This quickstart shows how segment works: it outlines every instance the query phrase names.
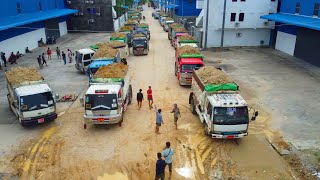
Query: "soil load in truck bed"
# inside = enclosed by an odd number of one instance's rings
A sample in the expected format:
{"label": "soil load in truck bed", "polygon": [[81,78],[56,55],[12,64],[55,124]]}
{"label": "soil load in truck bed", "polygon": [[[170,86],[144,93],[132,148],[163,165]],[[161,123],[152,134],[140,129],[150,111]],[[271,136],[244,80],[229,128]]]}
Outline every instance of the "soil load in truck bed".
{"label": "soil load in truck bed", "polygon": [[100,67],[94,76],[94,78],[124,78],[127,73],[128,69],[128,65],[124,65],[123,63],[114,63],[109,65]]}
{"label": "soil load in truck bed", "polygon": [[214,68],[216,67],[210,66],[205,66],[196,71],[199,78],[204,85],[212,84],[213,85],[217,85],[230,83],[234,83],[234,82],[224,71]]}
{"label": "soil load in truck bed", "polygon": [[174,21],[174,19],[170,17],[166,17],[165,20],[166,21]]}
{"label": "soil load in truck bed", "polygon": [[181,25],[177,23],[173,23],[168,26],[171,28],[175,28],[173,27],[180,26],[181,28]]}
{"label": "soil load in truck bed", "polygon": [[111,39],[124,38],[126,38],[126,34],[118,32],[113,33],[111,35]]}
{"label": "soil load in truck bed", "polygon": [[118,41],[110,41],[112,42],[108,42],[100,43],[96,44],[96,45],[98,49],[106,47],[110,47],[114,48],[123,47],[127,45],[128,44]]}
{"label": "soil load in truck bed", "polygon": [[142,37],[146,37],[146,35],[140,33],[138,34],[134,34],[133,37],[135,38]]}
{"label": "soil load in truck bed", "polygon": [[111,48],[113,47],[107,46],[103,46],[103,47],[98,49],[94,55],[92,59],[107,58],[113,58],[117,56],[118,50],[116,49]]}
{"label": "soil load in truck bed", "polygon": [[137,26],[141,27],[148,27],[150,26],[146,23],[142,23]]}
{"label": "soil load in truck bed", "polygon": [[195,40],[192,36],[188,35],[183,35],[179,37],[179,40],[182,41],[194,41]]}
{"label": "soil load in truck bed", "polygon": [[138,24],[138,22],[136,20],[130,19],[124,24]]}
{"label": "soil load in truck bed", "polygon": [[133,29],[133,27],[129,26],[124,26],[122,27],[121,27],[119,31],[121,32],[126,31],[132,31]]}
{"label": "soil load in truck bed", "polygon": [[174,32],[188,32],[186,29],[180,26],[177,26],[173,27]]}
{"label": "soil load in truck bed", "polygon": [[24,83],[34,81],[39,81],[43,80],[43,78],[39,71],[36,68],[32,67],[15,67],[5,73],[6,76],[9,83],[13,86],[15,86]]}
{"label": "soil load in truck bed", "polygon": [[177,49],[177,51],[179,56],[183,55],[184,54],[200,54],[200,51],[198,49],[188,45],[180,47]]}

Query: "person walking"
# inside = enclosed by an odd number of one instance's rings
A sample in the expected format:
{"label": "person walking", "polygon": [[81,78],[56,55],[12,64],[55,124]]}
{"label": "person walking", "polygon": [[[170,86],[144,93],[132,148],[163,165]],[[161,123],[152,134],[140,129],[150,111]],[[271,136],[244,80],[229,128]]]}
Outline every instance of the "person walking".
{"label": "person walking", "polygon": [[139,111],[141,109],[143,98],[144,100],[143,96],[142,89],[139,89],[139,92],[137,94],[137,99]]}
{"label": "person walking", "polygon": [[37,59],[40,69],[41,68],[43,67],[41,56],[40,54]]}
{"label": "person walking", "polygon": [[42,53],[42,67],[45,63],[47,67],[47,63],[45,59],[45,55],[46,54]]}
{"label": "person walking", "polygon": [[12,65],[14,63],[17,64],[16,59],[17,59],[13,52],[11,52],[11,54],[8,60]]}
{"label": "person walking", "polygon": [[50,48],[48,46],[47,55],[49,60],[51,60],[51,56],[52,52]]}
{"label": "person walking", "polygon": [[61,52],[58,46],[56,49],[56,52],[58,59],[61,59]]}
{"label": "person walking", "polygon": [[172,156],[174,155],[174,151],[171,147],[170,149],[170,142],[166,142],[166,146],[162,152],[162,156],[165,158],[165,162],[167,166],[168,165],[169,169],[170,177],[172,173]]}
{"label": "person walking", "polygon": [[172,111],[170,112],[174,114],[174,123],[176,127],[176,131],[178,129],[177,126],[177,122],[179,117],[181,117],[180,111],[177,104],[174,104],[174,107]]}
{"label": "person walking", "polygon": [[5,53],[2,53],[1,56],[1,58],[4,64],[4,67],[7,67],[7,61],[5,55]]}
{"label": "person walking", "polygon": [[69,49],[68,48],[68,53],[69,63],[72,63],[72,51]]}
{"label": "person walking", "polygon": [[162,123],[163,124],[164,124],[161,112],[162,110],[161,109],[157,109],[156,105],[155,107],[156,117],[156,124],[155,133],[160,134],[159,130]]}
{"label": "person walking", "polygon": [[66,53],[65,55],[64,51],[62,51],[62,58],[64,62],[64,65],[66,65]]}
{"label": "person walking", "polygon": [[150,85],[147,91],[147,96],[149,104],[149,105],[150,110],[153,106],[152,107],[153,103],[153,98],[151,86]]}
{"label": "person walking", "polygon": [[156,171],[155,180],[160,180],[158,179],[164,180],[165,178],[165,170],[164,172],[166,164],[164,160],[162,158],[162,154],[158,152],[157,155],[158,161],[157,159],[156,166]]}

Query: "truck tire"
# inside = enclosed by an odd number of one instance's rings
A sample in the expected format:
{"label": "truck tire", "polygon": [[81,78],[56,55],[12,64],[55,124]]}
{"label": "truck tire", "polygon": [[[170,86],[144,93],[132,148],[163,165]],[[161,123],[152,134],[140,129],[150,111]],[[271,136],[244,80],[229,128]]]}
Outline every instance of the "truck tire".
{"label": "truck tire", "polygon": [[196,108],[194,104],[194,100],[192,97],[190,104],[190,109],[192,113],[192,114],[196,114],[196,112],[195,108]]}
{"label": "truck tire", "polygon": [[128,104],[131,104],[132,102],[132,85],[129,85],[129,90],[128,94],[129,92],[129,97]]}

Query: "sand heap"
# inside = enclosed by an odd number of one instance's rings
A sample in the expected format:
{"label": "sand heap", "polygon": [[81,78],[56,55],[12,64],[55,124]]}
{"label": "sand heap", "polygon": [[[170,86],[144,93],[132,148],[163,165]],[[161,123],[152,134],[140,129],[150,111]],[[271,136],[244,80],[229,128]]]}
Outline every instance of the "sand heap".
{"label": "sand heap", "polygon": [[122,31],[129,31],[133,30],[133,27],[129,26],[124,26],[122,27],[121,27],[119,31],[121,32]]}
{"label": "sand heap", "polygon": [[198,49],[188,45],[180,47],[177,49],[177,51],[179,56],[183,54],[200,54],[200,51]]}
{"label": "sand heap", "polygon": [[173,27],[180,26],[181,28],[181,25],[177,23],[173,23],[168,26],[171,28],[175,28]]}
{"label": "sand heap", "polygon": [[164,12],[162,11],[158,14],[161,16],[168,15]]}
{"label": "sand heap", "polygon": [[172,28],[174,29],[173,30],[176,32],[188,32],[186,29],[180,26],[176,26]]}
{"label": "sand heap", "polygon": [[127,46],[125,45],[127,44],[119,41],[111,41],[109,42],[105,42],[96,44],[96,47],[97,45],[98,49],[103,48],[107,46],[114,48],[121,47]]}
{"label": "sand heap", "polygon": [[197,70],[197,74],[201,80],[205,85],[208,84],[221,84],[232,83],[234,82],[224,71],[216,69],[215,67],[211,66],[205,66]]}
{"label": "sand heap", "polygon": [[179,39],[180,40],[195,40],[192,36],[188,35],[182,35],[184,36],[180,36]]}
{"label": "sand heap", "polygon": [[141,27],[148,26],[146,27],[150,26],[146,23],[143,23],[139,24],[139,27]]}
{"label": "sand heap", "polygon": [[107,46],[103,46],[97,50],[92,59],[107,58],[112,58],[116,57],[116,56],[118,52],[118,50],[116,49],[111,48],[113,47]]}
{"label": "sand heap", "polygon": [[134,34],[133,36],[134,38],[141,37],[147,37],[143,34],[139,33],[138,34]]}
{"label": "sand heap", "polygon": [[126,38],[126,34],[118,32],[113,33],[111,34],[111,38]]}
{"label": "sand heap", "polygon": [[128,70],[128,65],[124,65],[123,63],[114,63],[109,65],[100,67],[94,76],[94,78],[124,78]]}
{"label": "sand heap", "polygon": [[25,82],[32,81],[36,81],[43,80],[43,78],[39,71],[36,68],[32,67],[15,67],[5,73],[9,83],[13,86],[15,86]]}
{"label": "sand heap", "polygon": [[130,19],[125,23],[128,24],[137,24],[138,22],[136,20]]}
{"label": "sand heap", "polygon": [[166,17],[165,20],[166,21],[174,21],[174,19],[170,17]]}

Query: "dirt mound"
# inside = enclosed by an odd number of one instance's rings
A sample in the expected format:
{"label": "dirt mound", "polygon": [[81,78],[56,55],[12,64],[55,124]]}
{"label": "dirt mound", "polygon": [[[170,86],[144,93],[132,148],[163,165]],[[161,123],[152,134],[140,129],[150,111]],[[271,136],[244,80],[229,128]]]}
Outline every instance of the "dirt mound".
{"label": "dirt mound", "polygon": [[39,71],[35,68],[31,67],[14,67],[16,68],[12,68],[9,72],[8,70],[5,74],[8,80],[12,86],[18,85],[25,82],[32,81],[36,81],[43,80],[43,78]]}
{"label": "dirt mound", "polygon": [[139,27],[148,26],[150,26],[146,23],[143,23],[139,24]]}
{"label": "dirt mound", "polygon": [[173,23],[168,26],[171,28],[175,28],[173,27],[180,26],[181,28],[181,25],[177,23]]}
{"label": "dirt mound", "polygon": [[139,33],[140,34],[134,34],[133,37],[147,37],[143,34]]}
{"label": "dirt mound", "polygon": [[192,36],[188,35],[182,35],[184,36],[180,36],[179,39],[182,40],[194,40],[194,38]]}
{"label": "dirt mound", "polygon": [[118,52],[118,50],[111,48],[113,47],[107,46],[103,46],[97,50],[93,57],[93,59],[96,59],[110,57],[108,58],[112,57],[112,58],[116,57],[116,56]]}
{"label": "dirt mound", "polygon": [[175,26],[177,27],[173,27],[173,30],[176,32],[188,32],[186,29],[180,26]]}
{"label": "dirt mound", "polygon": [[113,33],[111,34],[111,38],[126,38],[126,34],[118,32]]}
{"label": "dirt mound", "polygon": [[205,66],[197,70],[197,74],[201,80],[204,84],[221,84],[232,83],[234,82],[226,73],[221,70],[219,70],[212,66]]}
{"label": "dirt mound", "polygon": [[100,49],[101,48],[103,48],[107,46],[111,47],[113,48],[126,46],[126,43],[125,43],[118,41],[111,41],[109,42],[99,43],[95,45]]}
{"label": "dirt mound", "polygon": [[119,31],[121,32],[122,31],[129,31],[133,30],[133,27],[129,26],[124,26],[122,27],[121,27]]}
{"label": "dirt mound", "polygon": [[125,23],[128,24],[137,24],[138,22],[136,20],[130,19]]}
{"label": "dirt mound", "polygon": [[178,55],[187,54],[200,54],[200,51],[198,49],[188,45],[180,47],[176,50],[178,51]]}
{"label": "dirt mound", "polygon": [[124,77],[126,74],[128,69],[128,65],[124,65],[123,63],[114,63],[109,65],[100,67],[94,76],[94,78],[124,78]]}
{"label": "dirt mound", "polygon": [[174,21],[174,19],[170,17],[168,17],[164,19],[166,20],[164,21]]}
{"label": "dirt mound", "polygon": [[162,11],[158,14],[162,16],[166,14],[166,13]]}

